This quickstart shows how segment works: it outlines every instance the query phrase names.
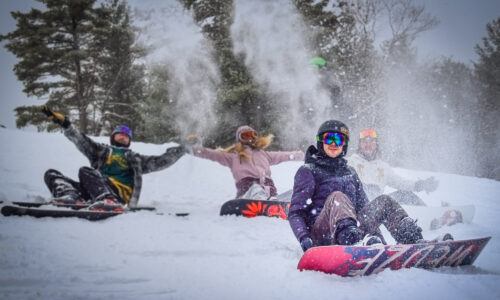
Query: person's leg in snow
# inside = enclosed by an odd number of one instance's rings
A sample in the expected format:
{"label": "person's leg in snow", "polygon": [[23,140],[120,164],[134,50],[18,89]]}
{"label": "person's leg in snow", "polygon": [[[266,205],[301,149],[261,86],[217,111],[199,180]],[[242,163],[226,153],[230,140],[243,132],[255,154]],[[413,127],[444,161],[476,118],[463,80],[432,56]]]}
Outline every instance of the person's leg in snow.
{"label": "person's leg in snow", "polygon": [[104,211],[123,212],[123,208],[120,202],[125,203],[117,193],[108,179],[101,174],[98,170],[87,167],[82,167],[79,171],[79,178],[82,189],[86,191],[89,195],[93,204],[89,206],[89,210]]}
{"label": "person's leg in snow", "polygon": [[[401,244],[410,244],[422,242],[427,242],[423,238],[422,233],[422,229],[416,224],[416,220],[411,219],[399,203],[389,196],[385,195],[381,195],[363,207],[358,215],[358,219],[361,223],[360,227],[365,233],[374,234],[378,231],[381,224],[385,226],[395,240]],[[448,234],[444,236],[444,240],[454,239]]]}
{"label": "person's leg in snow", "polygon": [[79,182],[77,182],[68,177],[64,176],[63,174],[58,171],[53,169],[50,169],[45,172],[44,176],[44,180],[51,193],[53,197],[51,201],[53,204],[76,205],[86,205],[85,197],[85,193],[81,190]]}

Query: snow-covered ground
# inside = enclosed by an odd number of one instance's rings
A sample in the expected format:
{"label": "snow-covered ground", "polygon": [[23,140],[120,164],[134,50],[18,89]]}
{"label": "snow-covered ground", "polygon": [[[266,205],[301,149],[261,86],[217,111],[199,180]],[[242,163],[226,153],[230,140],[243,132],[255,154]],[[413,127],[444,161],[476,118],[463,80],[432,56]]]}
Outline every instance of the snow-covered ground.
{"label": "snow-covered ground", "polygon": [[[448,230],[457,239],[491,236],[491,240],[472,267],[460,268],[443,268],[432,271],[419,269],[389,270],[366,277],[345,278],[316,272],[300,272],[296,268],[302,252],[287,222],[280,219],[261,217],[250,219],[232,216],[219,216],[220,206],[235,195],[235,187],[229,170],[215,163],[185,155],[171,168],[144,176],[143,192],[140,201],[141,205],[154,205],[161,214],[150,212],[136,212],[96,222],[79,219],[62,219],[0,216],[0,299],[382,299],[500,299],[500,221],[500,183],[496,181],[455,175],[398,169],[399,174],[414,178],[424,178],[432,174],[441,182],[438,190],[430,195],[420,194],[428,205],[439,206],[442,199],[453,205],[474,204],[477,211],[471,224],[460,224],[435,231],[424,230],[424,237],[431,238]],[[89,163],[61,133],[41,133],[0,129],[0,201],[34,201],[37,196],[48,198],[50,194],[42,181],[45,169],[54,168],[77,179],[77,169]],[[291,188],[299,162],[289,162],[273,167],[273,176],[279,191],[283,192]],[[143,154],[161,154],[169,145],[133,143],[132,149]],[[175,217],[175,212],[189,212],[189,217]],[[98,137],[99,142],[109,142],[106,137]]]}

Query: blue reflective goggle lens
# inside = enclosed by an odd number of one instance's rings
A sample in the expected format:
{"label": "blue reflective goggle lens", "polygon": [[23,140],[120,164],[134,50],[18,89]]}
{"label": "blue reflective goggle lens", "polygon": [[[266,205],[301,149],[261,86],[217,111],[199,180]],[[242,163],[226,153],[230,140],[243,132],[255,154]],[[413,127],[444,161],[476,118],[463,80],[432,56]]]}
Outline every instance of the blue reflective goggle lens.
{"label": "blue reflective goggle lens", "polygon": [[345,139],[343,135],[339,133],[335,132],[327,132],[323,134],[322,141],[325,144],[330,145],[334,143],[336,145],[340,147],[344,145],[345,141]]}
{"label": "blue reflective goggle lens", "polygon": [[128,126],[123,125],[119,125],[114,129],[113,134],[116,133],[122,133],[126,134],[132,139],[133,136],[132,131]]}

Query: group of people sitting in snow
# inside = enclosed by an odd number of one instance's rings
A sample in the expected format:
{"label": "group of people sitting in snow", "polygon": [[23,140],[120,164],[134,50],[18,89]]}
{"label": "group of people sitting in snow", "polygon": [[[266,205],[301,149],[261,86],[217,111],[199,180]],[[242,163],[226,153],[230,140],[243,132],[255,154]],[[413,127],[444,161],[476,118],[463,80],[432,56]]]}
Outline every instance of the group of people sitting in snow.
{"label": "group of people sitting in snow", "polygon": [[[124,207],[137,207],[142,183],[142,175],[169,167],[186,153],[217,162],[230,168],[236,184],[237,198],[266,200],[275,198],[278,194],[271,176],[270,166],[287,161],[304,161],[304,165],[300,167],[295,175],[288,218],[292,230],[304,251],[314,246],[335,245],[371,245],[385,242],[379,228],[382,223],[398,243],[416,243],[424,241],[421,228],[408,215],[400,204],[426,205],[412,191],[433,192],[439,183],[433,177],[423,180],[411,181],[398,176],[388,164],[378,158],[377,132],[371,128],[360,132],[358,150],[349,159],[345,159],[351,136],[348,127],[342,122],[335,120],[326,121],[318,128],[315,145],[311,145],[305,153],[301,151],[269,151],[265,150],[272,142],[274,135],[260,136],[257,131],[247,125],[236,129],[235,144],[223,150],[205,148],[196,137],[178,146],[168,148],[164,154],[155,156],[142,155],[129,149],[133,137],[132,130],[124,125],[119,125],[111,132],[110,145],[96,142],[77,130],[66,116],[52,110],[44,105],[40,109],[54,122],[62,127],[65,136],[89,159],[91,167],[81,167],[76,181],[53,169],[46,171],[44,179],[52,195],[53,204],[89,205],[89,210],[123,212]],[[391,195],[383,194],[386,184],[398,190]],[[449,234],[440,239],[452,239]]]}

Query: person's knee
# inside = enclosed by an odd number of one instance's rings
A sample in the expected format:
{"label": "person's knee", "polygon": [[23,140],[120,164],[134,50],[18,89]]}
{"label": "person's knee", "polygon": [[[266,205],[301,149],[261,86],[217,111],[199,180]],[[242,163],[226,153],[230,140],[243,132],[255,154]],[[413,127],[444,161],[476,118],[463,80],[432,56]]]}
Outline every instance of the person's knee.
{"label": "person's knee", "polygon": [[334,191],[327,197],[327,201],[334,201],[339,202],[350,201],[348,197],[342,192],[338,191]]}
{"label": "person's knee", "polygon": [[386,206],[390,206],[397,202],[391,197],[387,195],[384,194],[377,197],[371,202],[377,203],[377,206],[385,207]]}
{"label": "person's knee", "polygon": [[86,166],[84,166],[80,168],[78,174],[80,175],[78,175],[81,179],[81,177],[86,175],[91,174],[96,171],[94,169]]}

